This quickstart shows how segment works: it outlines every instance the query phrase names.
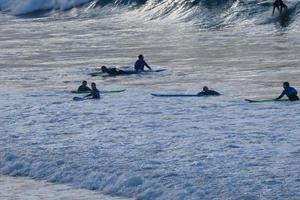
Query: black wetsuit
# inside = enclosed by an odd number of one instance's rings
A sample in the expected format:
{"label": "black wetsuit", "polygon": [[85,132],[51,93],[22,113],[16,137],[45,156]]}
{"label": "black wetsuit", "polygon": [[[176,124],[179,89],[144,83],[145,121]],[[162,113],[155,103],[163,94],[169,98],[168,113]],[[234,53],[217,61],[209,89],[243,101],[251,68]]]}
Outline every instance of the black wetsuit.
{"label": "black wetsuit", "polygon": [[93,96],[92,97],[92,99],[100,99],[100,94],[99,90],[95,88],[96,89],[92,89],[90,94],[85,97]]}
{"label": "black wetsuit", "polygon": [[203,91],[198,93],[199,96],[217,96],[221,95],[221,94],[213,90],[209,90],[207,91]]}
{"label": "black wetsuit", "polygon": [[87,91],[91,91],[91,90],[88,86],[84,85],[80,85],[82,86],[79,86],[78,91],[81,92]]}
{"label": "black wetsuit", "polygon": [[127,74],[124,70],[122,70],[115,68],[107,68],[105,72],[106,73],[112,76],[118,75]]}
{"label": "black wetsuit", "polygon": [[297,90],[294,88],[289,86],[288,88],[287,86],[286,90],[285,88],[279,97],[276,99],[279,99],[283,97],[285,94],[289,99],[291,101],[295,101],[299,100],[299,97],[297,95]]}

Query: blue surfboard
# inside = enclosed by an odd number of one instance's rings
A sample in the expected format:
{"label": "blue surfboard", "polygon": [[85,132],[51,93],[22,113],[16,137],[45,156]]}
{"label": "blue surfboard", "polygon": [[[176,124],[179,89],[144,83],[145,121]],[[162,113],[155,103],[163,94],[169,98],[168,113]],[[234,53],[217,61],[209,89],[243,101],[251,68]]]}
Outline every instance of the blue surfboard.
{"label": "blue surfboard", "polygon": [[[118,93],[126,91],[126,89],[121,89],[123,90],[104,90],[100,91],[100,94],[107,93]],[[71,93],[80,94],[87,94],[91,92],[89,91],[71,91]]]}
{"label": "blue surfboard", "polygon": [[201,95],[195,94],[159,94],[151,93],[152,96],[161,97],[201,97]]}
{"label": "blue surfboard", "polygon": [[287,99],[278,99],[280,100],[273,99],[269,99],[259,100],[245,99],[245,101],[247,101],[251,103],[256,103],[271,102],[286,102],[290,100]]}

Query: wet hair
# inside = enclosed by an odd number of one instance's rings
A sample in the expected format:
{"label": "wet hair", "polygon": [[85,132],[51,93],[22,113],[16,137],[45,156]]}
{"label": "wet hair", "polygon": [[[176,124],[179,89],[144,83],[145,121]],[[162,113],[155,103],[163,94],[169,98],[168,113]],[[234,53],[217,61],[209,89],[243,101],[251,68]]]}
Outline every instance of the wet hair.
{"label": "wet hair", "polygon": [[143,55],[141,54],[137,57],[140,59],[144,58],[143,57]]}
{"label": "wet hair", "polygon": [[107,68],[107,67],[103,65],[101,68],[101,70],[102,72],[106,72]]}
{"label": "wet hair", "polygon": [[96,88],[96,84],[97,83],[93,82],[91,84],[92,88],[94,85]]}
{"label": "wet hair", "polygon": [[82,84],[87,84],[87,82],[88,81],[84,80],[83,79]]}
{"label": "wet hair", "polygon": [[208,90],[209,90],[207,86],[204,86],[203,89],[203,91]]}
{"label": "wet hair", "polygon": [[284,82],[283,85],[289,87],[290,86],[289,82]]}

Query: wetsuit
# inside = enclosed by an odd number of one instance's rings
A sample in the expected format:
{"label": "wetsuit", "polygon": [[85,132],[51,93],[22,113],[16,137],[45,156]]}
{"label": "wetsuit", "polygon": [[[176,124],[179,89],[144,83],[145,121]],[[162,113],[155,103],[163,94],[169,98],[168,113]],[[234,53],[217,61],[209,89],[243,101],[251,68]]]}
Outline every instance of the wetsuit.
{"label": "wetsuit", "polygon": [[106,73],[107,73],[112,76],[118,75],[127,74],[125,71],[115,68],[107,68],[105,72]]}
{"label": "wetsuit", "polygon": [[209,90],[207,91],[203,91],[198,93],[199,96],[218,96],[221,94],[213,90]]}
{"label": "wetsuit", "polygon": [[81,92],[87,91],[91,91],[91,90],[88,86],[84,85],[80,85],[82,86],[79,86],[78,91]]}
{"label": "wetsuit", "polygon": [[127,75],[136,74],[142,71],[143,70],[135,70],[137,69],[133,70],[129,69],[130,70],[122,70],[115,68],[107,68],[105,72],[103,73],[106,73],[110,75],[111,76],[123,75]]}
{"label": "wetsuit", "polygon": [[91,96],[93,100],[94,99],[100,99],[100,93],[98,89],[92,89],[90,94],[85,97]]}
{"label": "wetsuit", "polygon": [[144,71],[144,67],[146,66],[149,67],[147,63],[142,59],[138,59],[135,63],[135,66],[134,67],[136,71]]}
{"label": "wetsuit", "polygon": [[286,90],[285,88],[279,97],[275,99],[279,99],[282,98],[285,94],[289,99],[291,101],[295,101],[299,100],[299,97],[297,95],[297,90],[294,88],[289,86],[288,88],[287,86]]}

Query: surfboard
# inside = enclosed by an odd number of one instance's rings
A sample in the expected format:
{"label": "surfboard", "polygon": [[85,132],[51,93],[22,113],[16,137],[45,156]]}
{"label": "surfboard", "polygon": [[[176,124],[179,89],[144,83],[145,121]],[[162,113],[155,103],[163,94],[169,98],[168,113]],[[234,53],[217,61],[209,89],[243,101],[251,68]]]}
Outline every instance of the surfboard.
{"label": "surfboard", "polygon": [[102,72],[92,72],[94,73],[89,73],[89,75],[94,76],[99,76],[103,74]]}
{"label": "surfboard", "polygon": [[110,74],[99,72],[90,73],[91,76],[119,76],[124,75],[139,74],[149,73],[153,73],[165,71],[168,69],[162,69],[152,70],[148,70],[142,71],[140,72],[133,69],[129,69],[127,70],[122,69],[123,73],[117,74]]}
{"label": "surfboard", "polygon": [[208,94],[163,94],[151,93],[152,96],[161,97],[207,97],[216,96],[220,96],[221,94],[216,95]]}
{"label": "surfboard", "polygon": [[81,97],[80,97],[73,97],[73,100],[76,101],[83,101],[88,99]]}
{"label": "surfboard", "polygon": [[286,102],[290,100],[287,99],[281,99],[277,100],[275,99],[271,99],[257,100],[245,99],[245,101],[247,101],[251,103],[255,103],[270,102]]}
{"label": "surfboard", "polygon": [[200,95],[196,94],[159,94],[151,93],[152,96],[161,97],[201,97]]}
{"label": "surfboard", "polygon": [[[123,90],[105,90],[99,92],[101,93],[118,93],[126,91],[126,89],[121,89]],[[91,92],[89,91],[71,91],[71,93],[80,94],[87,94]]]}
{"label": "surfboard", "polygon": [[145,71],[146,73],[149,72],[160,72],[168,70],[166,69],[157,69],[159,70],[155,70],[149,71],[151,70]]}

